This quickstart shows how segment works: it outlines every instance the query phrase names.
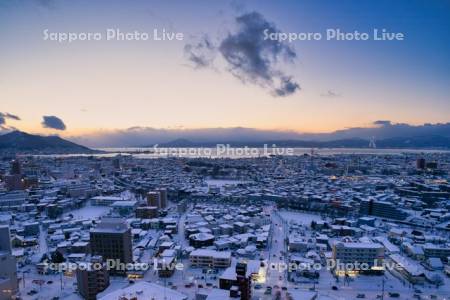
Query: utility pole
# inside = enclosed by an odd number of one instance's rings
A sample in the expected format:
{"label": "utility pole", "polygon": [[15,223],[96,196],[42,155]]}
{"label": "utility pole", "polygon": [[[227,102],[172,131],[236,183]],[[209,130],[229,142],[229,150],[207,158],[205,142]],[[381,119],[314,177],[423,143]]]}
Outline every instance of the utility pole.
{"label": "utility pole", "polygon": [[26,271],[23,271],[22,275],[23,285],[24,290],[25,288],[25,277]]}
{"label": "utility pole", "polygon": [[63,289],[63,273],[64,272],[60,271],[60,282],[61,292]]}
{"label": "utility pole", "polygon": [[163,299],[166,300],[167,299],[166,296],[166,277],[164,277],[164,290],[163,288],[164,292],[164,296]]}
{"label": "utility pole", "polygon": [[382,282],[382,289],[381,300],[384,300],[384,295],[385,281],[384,277],[383,275]]}

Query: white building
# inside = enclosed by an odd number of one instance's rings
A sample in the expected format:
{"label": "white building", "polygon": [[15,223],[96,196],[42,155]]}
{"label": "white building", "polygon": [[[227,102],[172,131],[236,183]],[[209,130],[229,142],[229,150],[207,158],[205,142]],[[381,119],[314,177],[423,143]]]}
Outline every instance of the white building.
{"label": "white building", "polygon": [[[332,254],[332,259],[336,264],[335,268],[337,273],[341,275],[344,274],[356,274],[365,271],[382,271],[382,263],[384,259],[384,246],[377,243],[365,243],[343,242],[339,242],[333,245]],[[345,266],[342,268],[342,264],[349,264]],[[351,265],[351,268],[347,267]]]}
{"label": "white building", "polygon": [[169,299],[174,300],[186,300],[189,298],[187,296],[181,293],[176,291],[156,284],[143,281],[139,281],[134,284],[124,288],[108,293],[108,290],[98,296],[98,300],[119,300],[123,299],[146,300],[150,299],[157,300],[165,300]]}
{"label": "white building", "polygon": [[191,252],[189,256],[190,261],[192,267],[211,268],[225,268],[230,266],[231,262],[231,252],[226,251],[222,252],[213,250],[203,249],[198,249]]}

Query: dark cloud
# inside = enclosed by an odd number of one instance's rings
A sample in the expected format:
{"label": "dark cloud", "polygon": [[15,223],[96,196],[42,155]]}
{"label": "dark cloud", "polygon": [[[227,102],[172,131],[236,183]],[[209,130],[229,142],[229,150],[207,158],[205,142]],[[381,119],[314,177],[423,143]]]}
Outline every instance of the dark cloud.
{"label": "dark cloud", "polygon": [[5,115],[5,117],[10,119],[17,120],[21,120],[19,116],[8,113],[3,114]]}
{"label": "dark cloud", "polygon": [[377,126],[363,127],[354,127],[335,131],[330,133],[316,134],[310,134],[306,135],[307,138],[325,140],[331,140],[355,138],[369,139],[371,137],[376,137],[377,140],[382,139],[401,137],[433,136],[441,136],[450,137],[450,123],[440,124],[442,123],[431,124],[427,123],[422,125],[413,125],[402,123],[396,123],[386,120],[379,120],[372,123],[372,124]]}
{"label": "dark cloud", "polygon": [[6,123],[6,119],[19,120],[20,120],[20,117],[16,115],[13,114],[0,112],[0,125],[5,125]]}
{"label": "dark cloud", "polygon": [[299,84],[293,81],[291,77],[287,76],[280,78],[280,87],[275,89],[274,92],[276,96],[285,96],[289,95],[293,93],[300,88]]}
{"label": "dark cloud", "polygon": [[210,67],[215,57],[211,53],[217,52],[221,54],[226,63],[226,67],[228,71],[244,83],[255,84],[271,91],[271,94],[275,96],[287,96],[292,94],[299,90],[300,86],[292,77],[285,74],[278,67],[278,63],[292,63],[297,56],[295,51],[286,43],[264,38],[264,32],[271,33],[278,33],[280,32],[274,24],[266,20],[260,13],[254,12],[250,12],[241,15],[235,19],[237,29],[229,33],[215,46],[209,38],[205,37],[199,42],[185,45],[185,53],[189,60],[197,68]]}
{"label": "dark cloud", "polygon": [[343,95],[340,93],[336,92],[333,90],[329,90],[325,92],[320,95],[322,97],[335,98],[340,97]]}
{"label": "dark cloud", "polygon": [[287,44],[269,39],[264,39],[264,30],[268,30],[269,33],[280,32],[273,23],[268,22],[262,15],[256,12],[252,12],[241,15],[235,19],[238,26],[238,31],[229,34],[220,44],[219,51],[227,62],[231,73],[243,81],[253,83],[272,90],[274,95],[281,96],[287,96],[299,89],[299,85],[281,71],[275,68],[278,61],[292,62],[297,55]]}
{"label": "dark cloud", "polygon": [[65,130],[66,128],[66,126],[63,121],[59,118],[55,116],[43,116],[42,126],[45,128],[49,128],[59,130]]}
{"label": "dark cloud", "polygon": [[391,121],[387,120],[378,120],[372,123],[375,125],[387,126],[391,125]]}

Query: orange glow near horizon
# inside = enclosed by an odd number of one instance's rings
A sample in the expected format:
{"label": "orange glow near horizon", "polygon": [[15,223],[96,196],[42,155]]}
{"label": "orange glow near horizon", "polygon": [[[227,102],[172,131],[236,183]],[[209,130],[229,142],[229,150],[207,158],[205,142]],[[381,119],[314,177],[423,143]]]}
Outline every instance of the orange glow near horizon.
{"label": "orange glow near horizon", "polygon": [[[64,137],[71,137],[92,135],[96,134],[109,133],[128,129],[132,127],[152,128],[158,130],[195,130],[217,128],[235,128],[240,127],[266,131],[276,131],[285,132],[306,133],[315,134],[328,133],[353,127],[361,127],[365,128],[377,126],[372,123],[353,124],[352,126],[332,127],[331,125],[328,127],[324,126],[316,127],[311,126],[309,127],[294,128],[288,127],[252,126],[251,125],[245,126],[238,125],[226,126],[198,126],[186,127],[182,126],[176,127],[157,127],[141,125],[143,126],[132,126],[120,128],[111,128],[101,127],[97,128],[81,127],[70,127],[68,126],[66,130],[60,130],[45,128],[42,127],[40,123],[34,124],[18,121],[8,122],[18,130],[32,134],[47,135],[58,135]],[[418,122],[416,123],[408,123],[411,125],[422,125],[423,123]]]}
{"label": "orange glow near horizon", "polygon": [[[58,1],[54,9],[38,6],[36,1],[15,1],[0,8],[0,34],[2,41],[0,60],[0,112],[17,115],[22,120],[6,119],[3,127],[46,135],[57,134],[65,137],[91,135],[139,126],[157,129],[249,128],[307,133],[325,133],[357,127],[371,127],[376,120],[389,120],[393,123],[422,124],[449,123],[450,108],[448,100],[448,43],[437,30],[447,29],[448,17],[440,7],[430,17],[439,21],[418,25],[413,21],[404,41],[367,41],[355,43],[351,41],[297,41],[281,47],[292,50],[292,60],[258,47],[246,54],[237,47],[233,53],[243,55],[250,68],[234,66],[219,47],[228,36],[239,36],[238,13],[231,9],[228,2],[178,4],[184,8],[177,10],[165,1],[138,1],[132,4],[103,5],[99,2]],[[335,26],[348,17],[345,5],[339,4],[333,11],[334,15],[322,15],[323,11],[293,0],[293,7],[274,4],[250,8],[263,20],[286,32],[297,32],[302,29],[319,30]],[[110,27],[147,32],[163,28],[185,33],[185,40],[111,41],[106,40],[63,42],[45,39],[43,32],[103,32]],[[187,46],[195,46],[204,34],[211,38],[214,60],[199,68],[186,53]],[[68,130],[61,131],[42,128],[42,116],[55,116],[63,121]],[[277,94],[281,74],[295,84],[294,92]],[[404,9],[400,6],[393,16],[399,31],[409,20],[401,18]],[[363,4],[362,8],[371,18],[368,26],[381,19]],[[249,62],[260,60],[268,62],[261,70]],[[157,15],[149,14],[147,10],[158,11]],[[420,7],[420,14],[430,13]]]}

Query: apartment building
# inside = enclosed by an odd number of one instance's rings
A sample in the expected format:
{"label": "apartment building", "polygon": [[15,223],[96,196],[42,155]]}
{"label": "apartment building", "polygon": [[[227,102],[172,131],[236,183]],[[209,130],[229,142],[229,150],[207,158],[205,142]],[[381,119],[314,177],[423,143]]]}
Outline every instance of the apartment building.
{"label": "apartment building", "polygon": [[434,257],[439,258],[445,261],[447,261],[448,257],[450,257],[450,247],[447,245],[439,245],[428,243],[423,246],[423,251],[426,259],[427,258]]}
{"label": "apartment building", "polygon": [[97,299],[97,294],[105,290],[109,285],[109,274],[107,270],[106,265],[103,261],[101,256],[93,256],[88,259],[84,262],[80,262],[79,265],[83,267],[77,268],[76,273],[78,291],[83,298],[87,300],[93,300]]}
{"label": "apartment building", "polygon": [[[125,264],[132,262],[132,243],[131,230],[125,221],[125,220],[117,218],[105,218],[94,228],[90,232],[90,241],[92,253],[94,255],[98,255],[102,256],[104,260],[115,260]],[[113,269],[109,271],[112,274],[124,275],[126,270]]]}
{"label": "apartment building", "polygon": [[393,203],[385,201],[379,201],[371,199],[365,199],[360,202],[360,214],[367,215],[378,216],[378,217],[394,219],[399,220],[403,220],[409,215],[400,209]]}
{"label": "apartment building", "polygon": [[364,273],[369,273],[373,272],[377,273],[382,271],[381,265],[384,259],[384,249],[383,245],[376,243],[367,243],[345,242],[338,242],[332,246],[332,258],[336,265],[335,264],[336,274],[341,275],[351,273],[351,274]]}
{"label": "apartment building", "polygon": [[199,249],[191,252],[189,256],[190,262],[192,267],[209,268],[226,268],[230,266],[231,262],[231,252],[225,252],[227,251],[222,252],[213,250],[203,249]]}

